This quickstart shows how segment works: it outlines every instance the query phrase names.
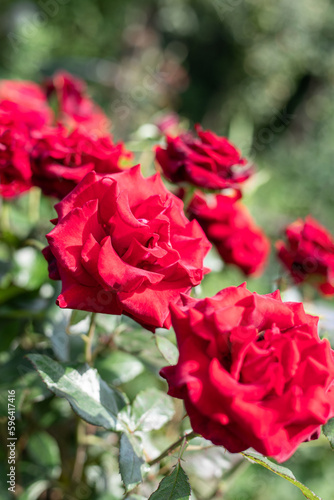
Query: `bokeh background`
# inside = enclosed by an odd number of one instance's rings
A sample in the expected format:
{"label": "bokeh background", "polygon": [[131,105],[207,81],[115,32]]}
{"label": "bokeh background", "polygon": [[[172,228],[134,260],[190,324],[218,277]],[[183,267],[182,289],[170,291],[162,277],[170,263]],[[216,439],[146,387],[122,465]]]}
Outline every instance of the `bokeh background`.
{"label": "bokeh background", "polygon": [[[245,194],[244,200],[257,222],[274,241],[288,222],[310,213],[334,232],[333,173],[334,137],[334,3],[330,0],[159,0],[42,0],[30,1],[0,0],[0,78],[20,78],[41,81],[56,70],[63,68],[86,80],[92,97],[103,107],[112,120],[114,138],[124,140],[148,172],[152,167],[152,148],[160,139],[156,123],[167,113],[176,111],[185,127],[198,123],[228,137],[258,165],[258,172]],[[334,458],[328,446],[321,440],[299,450],[290,465],[296,476],[325,499],[334,499],[331,483]],[[243,473],[224,496],[228,500],[298,500],[302,494],[292,486],[253,465]],[[224,286],[240,283],[244,279],[239,271],[229,268],[222,273],[209,275],[203,285],[204,293],[213,294]],[[280,272],[279,265],[272,256],[270,265],[263,278],[249,281],[250,288],[261,293],[270,293]],[[35,275],[19,279],[28,285],[28,293],[36,293],[45,277],[45,264],[37,259]],[[18,209],[13,215],[18,233],[24,237],[27,226]],[[323,308],[325,320],[331,317],[332,302],[318,303]],[[22,325],[15,314],[11,318],[2,313],[3,322],[14,321],[18,332]],[[6,305],[12,298],[7,290],[1,292],[0,301]],[[208,468],[208,473],[218,477],[220,464]],[[213,496],[201,486],[202,499],[223,497]],[[31,460],[36,462],[36,450],[31,444]],[[45,216],[49,215],[50,207],[44,202]],[[22,269],[17,257],[15,272]],[[8,326],[12,336],[14,322]],[[139,377],[137,384],[145,383]],[[34,475],[30,468],[26,474]]]}

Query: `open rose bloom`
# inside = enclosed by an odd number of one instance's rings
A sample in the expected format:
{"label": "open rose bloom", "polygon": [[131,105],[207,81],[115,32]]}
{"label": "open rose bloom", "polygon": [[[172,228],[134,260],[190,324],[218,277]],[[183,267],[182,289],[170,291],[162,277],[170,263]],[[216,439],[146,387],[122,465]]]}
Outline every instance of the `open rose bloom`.
{"label": "open rose bloom", "polygon": [[50,246],[43,252],[50,265],[49,270],[51,278],[62,280],[62,291],[57,300],[59,307],[114,314],[124,314],[131,317],[148,329],[154,331],[156,327],[170,327],[169,303],[179,303],[181,292],[189,292],[192,287],[200,283],[206,270],[203,266],[203,259],[211,247],[197,221],[189,222],[183,212],[183,203],[165,188],[158,174],[146,179],[142,178],[139,166],[120,173],[103,175],[91,171],[56,207],[58,218],[55,222],[56,226],[47,237]]}
{"label": "open rose bloom", "polygon": [[276,244],[279,258],[291,275],[296,284],[306,281],[318,289],[319,292],[325,295],[334,295],[334,239],[327,229],[310,216],[308,216],[305,221],[299,219],[287,227],[285,231],[287,242],[279,241]]}
{"label": "open rose bloom", "polygon": [[198,138],[188,132],[175,137],[167,136],[167,143],[166,148],[156,147],[156,161],[160,166],[165,177],[172,182],[177,183],[189,183],[204,188],[216,190],[220,190],[225,188],[234,187],[248,179],[255,169],[246,159],[242,157],[240,152],[227,138],[218,136],[211,131],[205,131],[198,124],[196,127]]}
{"label": "open rose bloom", "polygon": [[32,180],[35,185],[41,188],[44,194],[54,196],[61,199],[69,193],[89,172],[94,170],[99,173],[115,173],[121,171],[121,161],[132,157],[131,153],[126,151],[122,142],[114,144],[110,135],[96,137],[81,129],[76,129],[69,133],[63,126],[35,133],[35,143],[32,155]]}
{"label": "open rose bloom", "polygon": [[163,368],[160,373],[168,382],[170,396],[183,399],[194,431],[231,452],[240,452],[251,447],[264,455],[273,457],[281,462],[287,460],[302,442],[319,436],[320,426],[334,416],[334,354],[327,340],[320,340],[317,331],[318,318],[306,314],[301,303],[283,303],[278,292],[262,296],[247,290],[244,285],[224,289],[212,298],[196,299],[183,296],[183,306],[171,305],[172,323],[176,333],[180,355],[177,365]]}

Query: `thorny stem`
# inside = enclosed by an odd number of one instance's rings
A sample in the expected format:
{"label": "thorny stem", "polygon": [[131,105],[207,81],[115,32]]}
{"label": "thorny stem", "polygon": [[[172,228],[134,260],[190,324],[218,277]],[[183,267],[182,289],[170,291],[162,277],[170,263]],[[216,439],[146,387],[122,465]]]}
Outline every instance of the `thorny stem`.
{"label": "thorny stem", "polygon": [[[198,436],[199,435],[194,432],[192,430],[192,432],[183,436],[169,447],[161,454],[156,458],[148,462],[148,465],[152,466],[153,465],[160,462],[160,461],[171,453],[176,449],[190,440]],[[182,446],[182,454],[184,450]]]}
{"label": "thorny stem", "polygon": [[181,445],[179,453],[178,462],[181,462],[182,458],[183,455],[186,449],[187,449],[188,441],[185,435],[183,438],[183,441]]}

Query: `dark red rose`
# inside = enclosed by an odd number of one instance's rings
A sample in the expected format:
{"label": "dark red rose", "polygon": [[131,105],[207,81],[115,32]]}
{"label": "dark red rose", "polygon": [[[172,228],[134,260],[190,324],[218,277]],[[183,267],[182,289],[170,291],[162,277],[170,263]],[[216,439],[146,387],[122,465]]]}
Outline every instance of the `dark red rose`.
{"label": "dark red rose", "polygon": [[191,218],[195,218],[200,224],[209,240],[214,244],[225,263],[233,264],[240,268],[246,275],[255,274],[260,275],[266,263],[270,250],[270,245],[269,241],[261,229],[256,226],[251,216],[244,205],[238,201],[240,195],[238,194],[231,197],[224,195],[211,195],[205,196],[198,192],[196,192],[188,208],[188,212]]}
{"label": "dark red rose", "polygon": [[15,197],[30,189],[32,185],[31,180],[31,170],[29,153],[32,146],[28,130],[24,124],[19,119],[15,120],[15,115],[4,110],[0,103],[0,195],[6,198]]}
{"label": "dark red rose", "polygon": [[273,457],[280,462],[288,459],[302,442],[319,436],[320,426],[334,416],[334,354],[327,340],[320,340],[317,331],[318,318],[306,314],[302,304],[290,302],[283,303],[278,292],[267,295],[258,295],[247,290],[244,285],[226,288],[213,297],[199,300],[183,296],[183,307],[171,305],[172,323],[176,333],[180,353],[177,365],[163,368],[160,373],[169,382],[169,395],[183,399],[194,431],[233,453],[240,452],[251,447],[264,455]]}
{"label": "dark red rose", "polygon": [[107,136],[95,138],[87,133],[77,129],[69,133],[62,127],[46,130],[34,134],[36,144],[32,155],[33,183],[41,188],[44,194],[54,196],[61,199],[69,193],[90,171],[94,170],[98,173],[115,173],[121,171],[121,161],[132,156],[124,147],[123,143],[113,144],[111,136]]}
{"label": "dark red rose", "polygon": [[191,287],[200,283],[206,270],[203,266],[203,258],[211,247],[197,222],[189,222],[183,212],[183,203],[165,188],[158,174],[146,179],[141,176],[139,166],[120,173],[103,175],[91,171],[56,207],[58,218],[56,226],[47,236],[49,247],[44,254],[50,265],[50,278],[56,278],[58,272],[62,282],[62,291],[56,303],[61,307],[112,314],[124,314],[134,319],[148,329],[154,331],[156,327],[170,327],[169,303],[180,301],[180,293],[190,291]]}
{"label": "dark red rose", "polygon": [[88,97],[85,82],[64,71],[58,71],[51,79],[46,82],[46,90],[47,94],[51,99],[54,94],[57,100],[57,105],[59,113],[58,120],[69,129],[78,127],[98,136],[103,136],[107,134],[110,128],[110,121],[100,107],[97,105]]}
{"label": "dark red rose", "polygon": [[242,158],[240,153],[227,138],[218,136],[211,131],[203,131],[198,124],[195,128],[199,137],[195,138],[191,133],[185,133],[175,137],[167,136],[167,146],[165,149],[159,146],[156,149],[156,159],[167,179],[175,183],[186,182],[200,187],[218,190],[230,187],[234,187],[238,184],[246,180],[253,173],[253,166],[248,163],[246,159]]}
{"label": "dark red rose", "polygon": [[278,241],[276,245],[279,258],[290,273],[295,283],[300,283],[306,280],[318,289],[322,293],[326,295],[334,295],[334,238],[325,227],[321,226],[317,221],[310,216],[304,221],[300,219],[289,225],[285,230],[287,242]]}
{"label": "dark red rose", "polygon": [[15,119],[19,119],[21,123],[24,123],[32,129],[37,129],[47,124],[51,123],[53,116],[52,110],[49,108],[46,96],[39,85],[33,82],[27,81],[5,80],[0,80],[0,101],[2,110],[12,114]]}

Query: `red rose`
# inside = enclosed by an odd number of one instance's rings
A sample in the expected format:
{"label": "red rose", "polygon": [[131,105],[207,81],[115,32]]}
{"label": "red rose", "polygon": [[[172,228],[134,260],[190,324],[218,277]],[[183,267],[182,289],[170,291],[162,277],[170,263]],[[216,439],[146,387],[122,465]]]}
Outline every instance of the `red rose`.
{"label": "red rose", "polygon": [[64,71],[59,71],[51,79],[46,82],[46,88],[47,94],[50,98],[55,94],[58,102],[59,114],[59,121],[70,129],[80,126],[80,128],[98,136],[107,134],[110,128],[110,121],[100,107],[95,104],[87,95],[86,85],[85,82]]}
{"label": "red rose", "polygon": [[265,266],[270,250],[270,245],[269,241],[261,229],[256,226],[245,206],[238,202],[240,195],[235,195],[233,198],[225,195],[210,195],[206,197],[197,191],[194,196],[188,208],[188,213],[199,222],[209,240],[214,244],[225,263],[233,264],[240,268],[246,275],[255,274],[260,274]]}
{"label": "red rose", "polygon": [[7,111],[33,129],[37,129],[47,124],[51,123],[53,115],[52,110],[49,108],[46,96],[39,85],[33,82],[27,81],[5,80],[0,80],[0,100],[2,109]]}
{"label": "red rose", "polygon": [[29,152],[32,146],[28,131],[24,124],[19,120],[15,120],[15,115],[6,112],[0,103],[0,195],[6,198],[14,197],[26,191],[31,188],[31,169],[30,165]]}
{"label": "red rose", "polygon": [[61,307],[113,314],[126,314],[153,332],[156,327],[170,327],[169,303],[180,301],[180,293],[189,291],[192,287],[200,283],[206,270],[203,267],[203,259],[211,246],[196,221],[190,222],[184,215],[182,202],[166,189],[158,175],[145,179],[140,175],[140,166],[116,174],[100,175],[93,172],[89,173],[68,196],[55,206],[59,217],[55,227],[47,236],[49,247],[44,254],[50,264],[50,277],[55,278],[59,272],[63,287],[56,303]]}
{"label": "red rose", "polygon": [[111,136],[107,136],[95,138],[78,129],[69,134],[64,128],[60,127],[34,134],[38,139],[34,149],[32,166],[33,172],[33,183],[41,188],[46,195],[51,195],[61,199],[69,193],[85,176],[89,172],[93,170],[99,173],[115,173],[121,171],[120,163],[122,159],[132,157],[125,149],[123,143],[113,144]]}
{"label": "red rose", "polygon": [[268,295],[260,295],[250,292],[242,285],[224,289],[214,297],[198,300],[183,295],[183,307],[171,306],[172,321],[176,334],[180,353],[178,365],[162,368],[161,375],[169,382],[169,395],[183,399],[194,431],[234,453],[252,447],[260,453],[283,461],[289,458],[301,443],[319,435],[321,425],[334,415],[334,354],[327,340],[320,341],[317,331],[318,318],[306,314],[301,303],[282,302],[278,291]]}
{"label": "red rose", "polygon": [[200,187],[211,189],[222,189],[234,186],[246,180],[253,173],[253,166],[249,165],[246,159],[242,158],[240,152],[224,137],[219,137],[211,131],[203,131],[198,124],[196,130],[199,138],[195,138],[188,132],[176,137],[167,136],[167,146],[165,150],[160,146],[156,148],[156,159],[167,179],[174,183],[187,182]]}
{"label": "red rose", "polygon": [[312,217],[308,216],[305,221],[299,219],[287,227],[285,231],[287,239],[286,243],[282,241],[278,241],[276,245],[278,252],[278,257],[289,271],[292,277],[297,284],[307,280],[322,293],[326,295],[334,295],[334,239],[332,235]]}

